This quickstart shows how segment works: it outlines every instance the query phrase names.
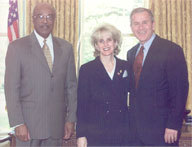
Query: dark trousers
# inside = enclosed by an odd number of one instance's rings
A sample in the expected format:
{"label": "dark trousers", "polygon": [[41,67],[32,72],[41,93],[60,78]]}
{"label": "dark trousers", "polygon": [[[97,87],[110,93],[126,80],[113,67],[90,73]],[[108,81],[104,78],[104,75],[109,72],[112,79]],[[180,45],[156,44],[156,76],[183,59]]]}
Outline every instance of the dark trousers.
{"label": "dark trousers", "polygon": [[178,138],[176,142],[170,144],[166,143],[165,144],[164,138],[162,141],[156,142],[155,143],[152,139],[154,138],[151,138],[151,142],[146,142],[142,140],[142,139],[137,132],[132,133],[130,134],[132,135],[130,140],[129,142],[130,146],[137,146],[135,147],[142,146],[164,146],[168,147],[169,146],[173,146],[177,147],[179,144],[179,140],[180,134],[179,132]]}

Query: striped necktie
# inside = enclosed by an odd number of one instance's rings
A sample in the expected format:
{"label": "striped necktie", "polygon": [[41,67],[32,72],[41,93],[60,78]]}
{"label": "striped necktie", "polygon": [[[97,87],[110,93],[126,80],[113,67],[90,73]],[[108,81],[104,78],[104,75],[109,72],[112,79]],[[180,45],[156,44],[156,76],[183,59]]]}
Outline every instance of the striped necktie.
{"label": "striped necktie", "polygon": [[133,69],[135,77],[135,87],[137,88],[140,75],[142,69],[142,65],[144,54],[143,49],[144,51],[144,46],[141,46],[141,47],[138,54],[135,59],[133,66]]}
{"label": "striped necktie", "polygon": [[51,72],[52,72],[52,57],[50,53],[50,50],[47,44],[46,45],[46,40],[42,41],[44,42],[43,49],[44,55],[46,59]]}

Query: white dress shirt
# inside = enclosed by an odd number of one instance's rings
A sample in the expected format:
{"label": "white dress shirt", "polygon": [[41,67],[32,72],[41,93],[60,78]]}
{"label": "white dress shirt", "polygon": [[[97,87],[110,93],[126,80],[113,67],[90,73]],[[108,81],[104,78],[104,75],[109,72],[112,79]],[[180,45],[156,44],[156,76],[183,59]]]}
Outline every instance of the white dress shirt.
{"label": "white dress shirt", "polygon": [[[50,53],[52,57],[52,64],[54,60],[54,54],[53,45],[52,36],[50,33],[49,35],[46,39],[46,43],[48,46],[50,50]],[[43,37],[42,37],[34,30],[35,35],[41,47],[42,48],[43,48],[44,42],[43,43],[44,39]]]}

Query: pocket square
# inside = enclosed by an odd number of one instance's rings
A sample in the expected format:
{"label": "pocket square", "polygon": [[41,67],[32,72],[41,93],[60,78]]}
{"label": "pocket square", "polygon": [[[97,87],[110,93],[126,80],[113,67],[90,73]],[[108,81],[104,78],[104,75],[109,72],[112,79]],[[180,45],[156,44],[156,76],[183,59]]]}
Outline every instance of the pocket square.
{"label": "pocket square", "polygon": [[127,70],[126,71],[125,69],[122,77],[124,78],[128,76],[128,74]]}

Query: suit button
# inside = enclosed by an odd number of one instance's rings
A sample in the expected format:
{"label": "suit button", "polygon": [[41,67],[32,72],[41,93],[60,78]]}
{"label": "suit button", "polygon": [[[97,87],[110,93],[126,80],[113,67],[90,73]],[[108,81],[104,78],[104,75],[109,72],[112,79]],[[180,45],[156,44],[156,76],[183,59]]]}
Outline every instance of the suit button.
{"label": "suit button", "polygon": [[109,110],[107,110],[106,112],[108,115],[109,111]]}
{"label": "suit button", "polygon": [[119,110],[120,113],[123,111]]}
{"label": "suit button", "polygon": [[108,100],[106,103],[107,104],[109,104]]}

